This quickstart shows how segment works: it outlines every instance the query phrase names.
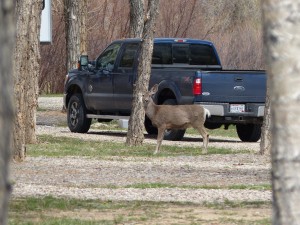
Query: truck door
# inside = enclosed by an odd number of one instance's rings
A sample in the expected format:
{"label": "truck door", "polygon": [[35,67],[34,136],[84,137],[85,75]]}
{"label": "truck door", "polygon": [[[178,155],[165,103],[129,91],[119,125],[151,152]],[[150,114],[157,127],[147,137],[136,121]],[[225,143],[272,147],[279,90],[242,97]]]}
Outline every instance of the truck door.
{"label": "truck door", "polygon": [[114,43],[107,48],[97,59],[96,62],[95,73],[89,75],[87,86],[87,95],[86,97],[88,101],[90,106],[95,110],[105,111],[109,111],[114,109],[113,98],[113,79],[115,72],[115,64],[121,44],[119,43]]}
{"label": "truck door", "polygon": [[114,97],[115,109],[119,110],[122,113],[129,113],[132,107],[132,103],[133,85],[135,77],[136,70],[137,56],[136,56],[139,45],[138,43],[127,43],[124,48],[121,55],[118,67],[114,76]]}

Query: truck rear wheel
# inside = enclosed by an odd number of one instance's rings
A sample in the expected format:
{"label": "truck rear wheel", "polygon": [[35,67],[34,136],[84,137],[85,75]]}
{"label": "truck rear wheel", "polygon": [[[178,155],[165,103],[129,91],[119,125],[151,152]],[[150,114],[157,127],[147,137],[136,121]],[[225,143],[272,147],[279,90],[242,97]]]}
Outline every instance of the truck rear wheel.
{"label": "truck rear wheel", "polygon": [[90,127],[91,123],[91,119],[86,117],[87,111],[83,101],[82,95],[78,94],[74,94],[70,99],[68,105],[67,114],[67,118],[68,126],[71,132],[80,133],[87,133]]}
{"label": "truck rear wheel", "polygon": [[239,137],[241,141],[246,142],[256,142],[260,139],[261,135],[261,125],[255,124],[237,124],[236,126],[236,130]]}
{"label": "truck rear wheel", "polygon": [[[182,140],[184,136],[186,130],[185,129],[183,130],[168,130],[165,132],[164,139],[166,140],[170,140],[175,141]],[[177,105],[177,103],[175,99],[168,99],[163,102],[163,105]]]}
{"label": "truck rear wheel", "polygon": [[145,128],[148,134],[153,135],[157,135],[158,133],[158,131],[156,127],[152,125],[152,123],[150,119],[146,116],[145,119],[145,123],[144,121]]}

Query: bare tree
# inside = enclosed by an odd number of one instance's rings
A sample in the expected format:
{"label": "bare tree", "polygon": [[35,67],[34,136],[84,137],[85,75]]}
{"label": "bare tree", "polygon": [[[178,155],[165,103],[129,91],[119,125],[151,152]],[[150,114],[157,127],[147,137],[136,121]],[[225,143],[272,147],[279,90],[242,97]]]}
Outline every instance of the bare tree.
{"label": "bare tree", "polygon": [[141,145],[144,139],[143,130],[144,132],[144,127],[145,111],[144,111],[142,98],[144,93],[148,91],[151,68],[151,63],[153,48],[153,44],[155,25],[155,21],[157,17],[158,13],[158,8],[159,0],[148,0],[148,8],[146,16],[143,30],[141,48],[139,58],[139,62],[137,75],[137,79],[134,85],[133,96],[133,105],[131,115],[129,120],[129,124],[126,141],[127,145],[132,146]]}
{"label": "bare tree", "polygon": [[[158,36],[167,37],[191,37],[190,31],[193,30],[195,25],[201,27],[202,27],[199,21],[200,15],[198,18],[196,15],[201,9],[200,1],[196,0],[183,0],[179,1],[160,1],[160,8],[159,23],[157,24]],[[203,29],[198,29],[201,30]]]}
{"label": "bare tree", "polygon": [[260,145],[260,154],[263,155],[265,154],[270,155],[271,153],[272,133],[271,130],[271,111],[270,92],[270,80],[268,77],[267,81],[267,85],[266,100],[265,106],[264,119],[262,129]]}
{"label": "bare tree", "polygon": [[[52,3],[52,24],[53,28],[52,39],[52,45],[41,45],[41,73],[39,79],[39,87],[40,93],[62,93],[64,83],[60,80],[64,80],[67,69],[66,68],[66,51],[65,44],[66,46],[65,33],[65,28],[62,3],[58,5],[57,0],[53,0]],[[52,66],[54,65],[60,65],[58,66]]]}
{"label": "bare tree", "polygon": [[[82,54],[87,54],[87,0],[64,0],[64,10],[65,8],[64,16],[65,20],[66,54],[66,65],[67,71],[73,68],[77,68],[78,57]],[[62,110],[64,111],[65,107],[63,106]]]}
{"label": "bare tree", "polygon": [[266,54],[268,77],[270,85],[270,95],[272,131],[272,167],[273,203],[273,224],[286,224],[293,225],[300,224],[300,215],[299,211],[300,203],[300,177],[299,173],[300,165],[299,161],[300,151],[300,133],[299,129],[300,123],[300,109],[299,105],[300,95],[300,79],[299,75],[300,47],[300,0],[264,0],[262,5],[264,14],[264,23]]}
{"label": "bare tree", "polygon": [[[243,1],[237,0],[225,0],[221,1],[215,0],[184,0],[180,1],[168,0],[164,0],[159,3],[160,12],[157,20],[159,21],[156,26],[156,36],[163,37],[182,37],[206,39],[213,41],[218,50],[224,69],[231,69],[238,68],[241,69],[264,69],[264,63],[262,51],[261,21],[260,0]],[[130,33],[130,7],[129,0],[90,0],[88,3],[88,14],[86,22],[88,31],[87,40],[88,55],[92,58],[97,57],[99,53],[113,40],[128,37],[134,37]],[[63,81],[66,71],[66,56],[64,23],[62,19],[63,11],[63,2],[66,0],[53,0],[52,4],[53,20],[53,45],[49,46],[42,46],[41,50],[42,56],[42,71],[39,82],[41,92],[60,93],[63,91]],[[143,24],[145,13],[139,14]],[[147,2],[140,0],[138,2]]]}
{"label": "bare tree", "polygon": [[65,17],[66,41],[66,45],[67,59],[66,57],[67,65],[67,70],[74,68],[76,68],[78,59],[78,57],[80,54],[80,14],[81,16],[80,7],[80,0],[64,0]]}
{"label": "bare tree", "polygon": [[79,24],[80,22],[80,54],[87,54],[87,31],[88,33],[87,26],[87,17],[88,11],[87,4],[87,0],[81,0],[80,2],[80,6],[79,6],[81,14],[80,15]]}
{"label": "bare tree", "polygon": [[11,153],[11,142],[14,113],[13,106],[13,93],[12,70],[13,41],[14,39],[15,24],[14,17],[15,1],[9,0],[3,0],[0,4],[0,46],[1,44],[0,53],[0,94],[1,98],[0,103],[0,127],[2,128],[0,131],[0,224],[7,225],[7,216],[8,204],[10,189],[10,185],[8,179],[9,162]]}
{"label": "bare tree", "polygon": [[143,32],[144,22],[144,10],[145,12],[144,5],[144,0],[129,0],[130,4],[130,32],[129,36],[133,38],[141,37]]}
{"label": "bare tree", "polygon": [[16,13],[17,19],[16,28],[17,32],[16,39],[16,43],[14,53],[14,87],[16,111],[14,131],[14,159],[18,161],[24,160],[26,153],[26,143],[32,143],[36,142],[36,137],[35,133],[36,125],[36,112],[38,92],[38,78],[40,71],[40,61],[39,42],[40,28],[42,5],[42,0],[37,1],[31,0],[17,0]]}

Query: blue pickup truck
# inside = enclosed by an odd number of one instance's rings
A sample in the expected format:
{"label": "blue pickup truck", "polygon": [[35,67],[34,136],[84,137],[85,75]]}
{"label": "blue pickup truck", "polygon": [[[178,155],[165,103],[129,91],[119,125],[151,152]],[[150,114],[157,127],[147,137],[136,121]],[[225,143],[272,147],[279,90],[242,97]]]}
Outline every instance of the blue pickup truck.
{"label": "blue pickup truck", "polygon": [[[249,142],[257,142],[260,138],[264,113],[266,89],[266,75],[264,71],[251,71],[223,70],[219,57],[213,43],[207,41],[192,39],[168,38],[156,38],[154,42],[154,46],[152,58],[152,65],[149,88],[158,83],[159,87],[155,100],[157,104],[201,104],[210,111],[211,117],[206,121],[205,126],[210,129],[220,128],[223,124],[226,130],[229,125],[236,125],[237,134],[242,141]],[[141,45],[141,39],[123,39],[112,42],[99,56],[94,62],[89,65],[87,56],[82,56],[77,69],[73,69],[67,73],[64,90],[64,104],[67,109],[67,117],[69,129],[73,132],[87,133],[94,118],[100,122],[108,120],[129,118],[131,112],[133,87],[136,79],[139,50]],[[165,135],[165,139],[172,140],[181,140],[186,130],[169,130]],[[156,134],[157,130],[148,118],[145,118],[145,129],[150,134]]]}

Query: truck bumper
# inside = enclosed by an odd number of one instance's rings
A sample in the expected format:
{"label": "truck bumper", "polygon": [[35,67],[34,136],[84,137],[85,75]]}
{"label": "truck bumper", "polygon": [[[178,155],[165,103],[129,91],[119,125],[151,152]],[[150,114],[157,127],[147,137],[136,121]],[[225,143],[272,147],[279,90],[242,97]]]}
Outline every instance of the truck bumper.
{"label": "truck bumper", "polygon": [[212,117],[207,120],[210,122],[231,123],[235,124],[240,123],[262,123],[264,115],[265,104],[261,103],[254,103],[238,104],[240,105],[244,105],[244,109],[246,109],[242,112],[231,112],[231,104],[229,103],[215,103],[199,102],[195,102],[195,104],[199,104],[210,111]]}

